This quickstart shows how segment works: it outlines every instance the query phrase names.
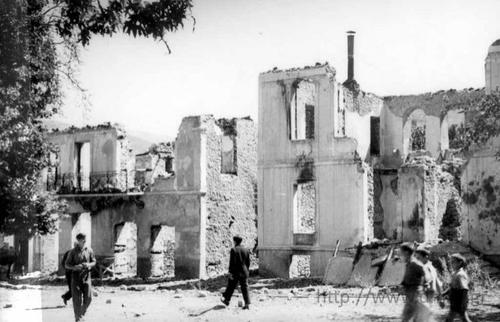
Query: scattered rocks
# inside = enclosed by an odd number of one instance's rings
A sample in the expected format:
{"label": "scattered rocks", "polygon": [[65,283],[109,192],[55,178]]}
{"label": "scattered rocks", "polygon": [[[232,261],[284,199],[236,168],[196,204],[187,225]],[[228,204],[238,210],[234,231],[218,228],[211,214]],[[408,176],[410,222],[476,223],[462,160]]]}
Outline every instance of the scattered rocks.
{"label": "scattered rocks", "polygon": [[264,287],[264,288],[261,289],[261,292],[264,294],[269,294],[269,289]]}
{"label": "scattered rocks", "polygon": [[207,292],[203,291],[199,291],[197,295],[198,297],[202,298],[207,297]]}
{"label": "scattered rocks", "polygon": [[111,304],[112,300],[111,302],[111,299],[107,299],[106,302],[106,304]]}
{"label": "scattered rocks", "polygon": [[174,298],[183,298],[182,294],[178,293],[176,293],[175,295],[174,293]]}
{"label": "scattered rocks", "polygon": [[11,308],[14,306],[11,304],[5,304],[3,308]]}
{"label": "scattered rocks", "polygon": [[120,290],[127,290],[127,286],[125,285],[120,285]]}

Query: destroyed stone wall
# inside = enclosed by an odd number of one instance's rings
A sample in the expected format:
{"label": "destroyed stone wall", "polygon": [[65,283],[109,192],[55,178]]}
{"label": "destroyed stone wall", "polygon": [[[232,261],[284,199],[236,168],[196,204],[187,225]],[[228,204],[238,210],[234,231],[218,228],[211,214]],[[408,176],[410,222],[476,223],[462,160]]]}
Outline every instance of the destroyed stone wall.
{"label": "destroyed stone wall", "polygon": [[[256,244],[257,234],[257,220],[255,191],[257,182],[256,175],[257,170],[256,131],[254,122],[248,118],[216,121],[213,117],[206,120],[206,144],[207,150],[206,161],[207,173],[206,184],[207,188],[206,201],[207,212],[206,235],[206,270],[209,277],[215,276],[227,272],[229,260],[229,251],[233,244],[232,237],[236,234],[242,235],[244,246],[252,250]],[[222,173],[222,135],[234,135],[237,170],[236,174]],[[257,260],[253,254],[251,267],[256,268]]]}
{"label": "destroyed stone wall", "polygon": [[311,256],[309,255],[292,255],[292,257],[289,270],[289,277],[291,278],[310,277],[311,275]]}
{"label": "destroyed stone wall", "polygon": [[316,230],[316,192],[315,185],[314,181],[311,182],[303,183],[297,185],[296,197],[297,207],[295,214],[297,218],[295,218],[296,222],[296,226],[295,233],[314,233]]}
{"label": "destroyed stone wall", "polygon": [[[445,150],[449,149],[449,128],[464,123],[465,119],[464,113],[460,113],[461,109],[470,105],[484,96],[484,89],[473,89],[455,90],[451,90],[415,95],[393,96],[384,97],[383,108],[381,115],[381,156],[384,167],[391,168],[399,168],[409,154],[415,149],[425,148],[436,160]],[[416,113],[421,114],[417,123],[412,125]],[[412,140],[412,129],[418,132],[413,132],[419,140]]]}
{"label": "destroyed stone wall", "polygon": [[401,194],[401,198],[403,234],[402,239],[406,241],[435,242],[439,239],[440,230],[448,201],[459,199],[459,192],[455,183],[455,177],[451,174],[443,169],[442,165],[435,162],[433,158],[426,156],[422,156],[411,159],[401,167],[398,173],[399,181],[398,194]]}
{"label": "destroyed stone wall", "polygon": [[119,156],[120,163],[118,173],[118,181],[117,188],[123,191],[126,191],[133,188],[135,185],[135,157],[129,143],[128,139],[124,135],[118,136],[117,142],[120,155]]}
{"label": "destroyed stone wall", "polygon": [[370,227],[368,238],[371,239],[374,237],[375,227],[374,229],[375,215],[375,202],[374,195],[375,191],[374,182],[374,175],[373,168],[365,163],[364,167],[367,174],[367,213],[368,227]]}
{"label": "destroyed stone wall", "polygon": [[463,211],[467,216],[468,221],[462,222],[461,229],[465,241],[469,242],[472,247],[486,255],[500,257],[500,161],[495,154],[499,146],[486,147],[482,150],[476,152],[467,163],[462,177],[461,188],[462,186]]}

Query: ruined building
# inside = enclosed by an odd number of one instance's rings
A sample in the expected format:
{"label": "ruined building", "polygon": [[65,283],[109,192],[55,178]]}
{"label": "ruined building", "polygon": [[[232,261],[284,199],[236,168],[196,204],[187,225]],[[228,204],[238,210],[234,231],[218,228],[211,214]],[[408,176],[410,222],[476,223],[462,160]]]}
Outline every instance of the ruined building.
{"label": "ruined building", "polygon": [[[324,64],[282,71],[277,69],[261,74],[259,78],[259,145],[258,149],[259,209],[259,267],[264,272],[280,276],[289,276],[297,273],[298,268],[313,276],[322,275],[338,239],[345,248],[376,238],[386,238],[398,241],[418,241],[435,242],[439,239],[462,239],[481,251],[500,254],[500,237],[496,231],[499,216],[496,196],[499,164],[494,155],[500,145],[488,144],[469,156],[457,155],[457,128],[466,123],[466,116],[461,111],[464,105],[485,95],[485,89],[452,90],[416,95],[379,97],[362,91],[354,76],[354,32],[348,32],[348,78],[340,85],[334,67]],[[497,40],[490,48],[486,61],[487,91],[495,89],[492,85],[500,67],[500,60],[496,60]],[[470,203],[462,202],[462,197],[474,186],[477,196],[475,209]]]}
{"label": "ruined building", "polygon": [[68,214],[60,217],[58,233],[46,236],[36,236],[30,240],[16,240],[17,249],[21,252],[21,260],[27,271],[41,270],[51,272],[57,270],[62,255],[71,248],[77,232],[87,233],[87,242],[93,249],[102,268],[108,267],[120,276],[195,278],[219,275],[227,270],[229,253],[234,233],[242,235],[247,247],[254,248],[256,241],[256,130],[253,120],[246,118],[216,120],[210,114],[183,118],[175,142],[155,145],[145,153],[134,155],[128,146],[125,132],[118,127],[107,124],[94,127],[74,128],[52,133],[50,139],[58,148],[59,152],[53,156],[53,165],[43,175],[45,188],[55,192],[69,204]]}
{"label": "ruined building", "polygon": [[493,90],[500,91],[500,39],[499,39],[492,43],[488,50],[487,56],[485,60],[486,92],[489,93]]}
{"label": "ruined building", "polygon": [[[335,69],[327,64],[319,64],[301,69],[275,70],[261,74],[259,78],[259,145],[258,149],[259,187],[259,270],[280,276],[288,276],[291,263],[305,261],[310,267],[310,274],[314,276],[322,274],[338,239],[349,245],[373,238],[373,174],[369,162],[376,146],[369,141],[379,138],[370,134],[371,124],[376,124],[383,104],[382,99],[372,94],[361,91],[353,77],[354,60],[349,59],[349,78],[344,84],[338,83]],[[349,40],[349,49],[353,50],[351,34]]]}

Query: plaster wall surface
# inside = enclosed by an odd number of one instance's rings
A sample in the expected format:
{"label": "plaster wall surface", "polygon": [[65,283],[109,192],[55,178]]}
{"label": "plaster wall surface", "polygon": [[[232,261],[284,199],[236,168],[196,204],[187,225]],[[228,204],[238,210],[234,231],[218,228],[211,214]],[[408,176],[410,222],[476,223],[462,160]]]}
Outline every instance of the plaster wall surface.
{"label": "plaster wall surface", "polygon": [[[335,80],[335,71],[327,65],[307,69],[261,74],[259,81],[259,144],[258,148],[259,186],[259,268],[273,275],[288,277],[292,254],[310,255],[310,264],[311,276],[322,275],[337,240],[341,239],[345,246],[373,238],[373,218],[369,203],[373,200],[370,192],[372,181],[362,163],[356,156],[366,154],[369,149],[370,129],[370,115],[378,115],[382,102],[375,97],[367,101],[352,99],[351,103],[343,88]],[[307,240],[311,243],[305,245],[296,243],[297,237],[293,232],[293,204],[294,186],[303,179],[303,163],[312,165],[311,171],[316,190],[316,232]],[[289,101],[294,94],[293,89],[296,83],[305,80],[315,84],[314,91],[310,96],[315,98],[315,127],[314,139],[296,141],[290,139]],[[335,117],[341,115],[338,111],[338,104],[345,104],[346,114],[345,122],[336,122]],[[335,127],[345,124],[346,137],[339,137],[340,130]],[[346,101],[338,99],[339,89],[347,96]]]}
{"label": "plaster wall surface", "polygon": [[381,217],[383,233],[381,237],[390,238],[396,240],[401,240],[403,223],[402,225],[401,200],[398,190],[399,179],[397,172],[389,174],[379,174],[380,186],[381,190],[378,195],[378,199],[380,203],[380,209],[377,210],[381,212],[380,217]]}
{"label": "plaster wall surface", "polygon": [[117,171],[119,167],[119,162],[118,152],[119,145],[117,141],[117,131],[112,128],[104,130],[84,130],[72,132],[57,132],[50,134],[49,139],[51,142],[59,147],[59,165],[60,173],[74,173],[76,170],[74,161],[76,152],[75,149],[75,144],[79,142],[90,142],[91,152],[91,172]]}
{"label": "plaster wall surface", "polygon": [[484,254],[489,255],[500,255],[500,163],[495,154],[500,146],[497,138],[495,143],[475,152],[468,162],[462,176],[462,183],[463,199],[462,210],[468,220],[462,222],[463,239],[473,247]]}
{"label": "plaster wall surface", "polygon": [[94,235],[102,236],[99,240],[94,241],[92,245],[97,257],[114,257],[114,237],[112,233],[115,225],[126,222],[134,222],[137,227],[137,275],[142,276],[151,276],[151,248],[153,244],[151,237],[151,226],[160,225],[175,227],[175,277],[197,277],[204,274],[201,269],[205,266],[200,264],[203,260],[200,256],[200,195],[195,193],[178,194],[170,193],[162,194],[152,193],[143,195],[144,208],[139,208],[135,203],[125,202],[120,206],[104,209],[92,216],[92,227]]}
{"label": "plaster wall surface", "polygon": [[486,90],[488,94],[492,91],[500,91],[500,43],[499,45],[490,47],[489,52],[485,60],[485,70]]}

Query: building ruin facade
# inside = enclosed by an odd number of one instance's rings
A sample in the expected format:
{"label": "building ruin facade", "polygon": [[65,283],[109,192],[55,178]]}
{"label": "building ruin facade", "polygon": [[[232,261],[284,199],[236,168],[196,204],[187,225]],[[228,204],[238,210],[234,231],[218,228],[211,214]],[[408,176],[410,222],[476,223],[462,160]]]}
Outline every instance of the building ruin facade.
{"label": "building ruin facade", "polygon": [[59,218],[59,230],[56,234],[34,237],[29,240],[14,239],[18,249],[25,271],[57,271],[62,254],[72,247],[77,233],[86,232],[88,245],[93,249],[100,264],[113,268],[115,275],[122,276],[192,278],[202,278],[220,275],[227,270],[233,234],[242,234],[246,247],[253,248],[256,242],[256,130],[254,122],[250,118],[216,119],[208,114],[183,118],[175,142],[155,145],[148,152],[135,155],[129,147],[125,132],[118,127],[107,124],[94,127],[74,128],[51,133],[49,138],[58,148],[58,153],[52,157],[53,165],[43,172],[43,186],[59,195],[68,205],[68,213]]}
{"label": "building ruin facade", "polygon": [[[483,89],[452,90],[416,95],[379,97],[362,91],[354,78],[354,32],[348,32],[348,78],[343,84],[338,83],[335,69],[327,64],[281,71],[277,69],[261,74],[259,78],[259,145],[258,149],[259,187],[259,266],[262,273],[284,277],[297,274],[297,267],[306,267],[301,274],[321,276],[338,240],[346,247],[368,242],[374,238],[435,243],[440,239],[461,239],[482,252],[500,254],[498,231],[495,220],[499,216],[496,199],[499,163],[494,156],[500,146],[496,139],[469,155],[459,154],[457,148],[457,128],[466,124],[467,117],[462,111],[464,104],[470,104],[495,89],[494,80],[499,63],[494,63],[498,40],[490,47],[486,62],[487,88]],[[474,186],[473,203],[464,198]]]}

